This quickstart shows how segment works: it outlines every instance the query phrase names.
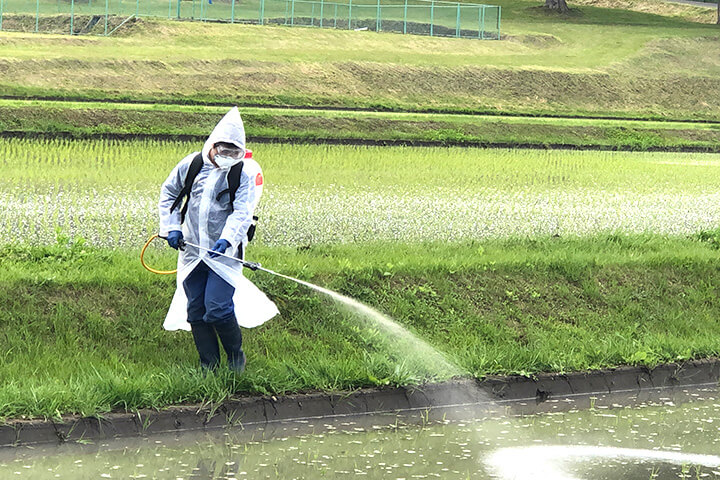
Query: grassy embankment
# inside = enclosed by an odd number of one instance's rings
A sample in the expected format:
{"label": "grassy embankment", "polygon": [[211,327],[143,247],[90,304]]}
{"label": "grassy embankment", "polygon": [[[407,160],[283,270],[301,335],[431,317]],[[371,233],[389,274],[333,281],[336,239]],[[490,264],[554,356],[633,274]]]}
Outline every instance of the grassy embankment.
{"label": "grassy embankment", "polygon": [[[263,141],[434,144],[441,145],[528,146],[617,149],[628,150],[669,150],[720,151],[720,123],[706,123],[569,118],[447,114],[403,113],[243,107],[242,112],[248,137],[252,142]],[[47,136],[67,135],[76,138],[111,137],[151,137],[169,139],[177,138],[203,140],[227,107],[109,103],[105,102],[72,102],[17,100],[0,100],[0,131],[6,136]]]}
{"label": "grassy embankment", "polygon": [[[710,356],[720,353],[720,319],[717,238],[711,244],[692,239],[608,236],[589,239],[543,239],[449,245],[436,243],[416,245],[378,244],[312,247],[308,249],[255,247],[252,257],[279,271],[321,284],[377,307],[428,340],[470,375],[595,369],[623,364],[645,364]],[[224,371],[204,378],[195,368],[196,356],[189,334],[163,332],[161,324],[174,287],[174,278],[154,276],[141,269],[134,252],[113,251],[64,244],[46,247],[4,247],[0,251],[3,267],[0,276],[1,361],[0,411],[4,417],[51,416],[72,412],[88,415],[115,409],[164,406],[173,403],[219,401],[231,394],[278,393],[311,390],[336,390],[387,384],[406,384],[439,377],[435,371],[374,325],[343,313],[336,305],[299,286],[258,273],[251,277],[276,300],[283,316],[244,334],[249,361],[247,372],[236,380]]]}
{"label": "grassy embankment", "polygon": [[[711,120],[716,124],[699,126],[686,124],[649,124],[563,119],[551,121],[526,119],[374,115],[370,113],[249,111],[248,125],[253,134],[282,139],[315,138],[426,141],[434,142],[589,145],[625,148],[717,148],[719,116],[714,95],[719,89],[720,60],[716,53],[717,27],[693,22],[693,7],[676,7],[671,16],[579,5],[570,16],[547,15],[534,0],[502,1],[505,40],[498,42],[298,28],[227,25],[141,20],[120,38],[75,37],[13,33],[1,33],[0,95],[12,97],[215,104],[318,106],[404,111],[577,116],[603,116],[657,120]],[[2,129],[21,131],[59,131],[79,134],[150,131],[165,133],[180,131],[202,132],[213,121],[201,111],[175,106],[150,111],[143,107],[98,106],[2,103]]]}

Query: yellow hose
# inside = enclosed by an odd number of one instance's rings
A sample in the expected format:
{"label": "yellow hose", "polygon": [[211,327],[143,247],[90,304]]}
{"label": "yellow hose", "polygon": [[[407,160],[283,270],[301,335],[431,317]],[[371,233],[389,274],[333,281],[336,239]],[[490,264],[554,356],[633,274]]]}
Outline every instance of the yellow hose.
{"label": "yellow hose", "polygon": [[153,273],[165,275],[174,274],[177,272],[177,269],[170,271],[171,270],[164,271],[166,270],[157,270],[150,267],[145,263],[144,259],[144,255],[146,250],[150,244],[154,239],[159,237],[159,235],[155,234],[148,240],[142,249],[140,256],[140,260],[144,268]]}

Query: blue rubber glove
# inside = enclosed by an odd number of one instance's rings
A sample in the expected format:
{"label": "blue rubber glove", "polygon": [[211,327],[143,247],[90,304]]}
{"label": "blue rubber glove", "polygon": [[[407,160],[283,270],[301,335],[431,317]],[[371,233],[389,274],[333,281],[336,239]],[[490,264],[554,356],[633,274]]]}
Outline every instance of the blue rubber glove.
{"label": "blue rubber glove", "polygon": [[224,254],[228,247],[230,247],[230,243],[227,240],[223,239],[219,239],[212,248],[213,252],[219,252],[217,253],[210,253],[210,258],[214,258],[218,256],[218,253],[223,254]]}
{"label": "blue rubber glove", "polygon": [[179,248],[180,248],[183,242],[183,233],[179,230],[174,230],[169,232],[166,238],[169,246],[177,250]]}

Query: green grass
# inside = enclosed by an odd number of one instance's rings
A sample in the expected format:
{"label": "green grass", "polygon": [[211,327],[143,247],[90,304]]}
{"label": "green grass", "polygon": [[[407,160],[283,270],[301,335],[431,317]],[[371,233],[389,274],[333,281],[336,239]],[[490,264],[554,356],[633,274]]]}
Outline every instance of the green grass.
{"label": "green grass", "polygon": [[[434,144],[533,145],[539,146],[552,145],[639,150],[656,149],[694,149],[712,151],[720,150],[720,124],[614,120],[402,113],[332,111],[243,107],[242,112],[248,138],[283,141],[293,140],[298,141],[399,142],[422,142]],[[221,107],[109,103],[0,100],[0,130],[7,134],[37,134],[48,136],[67,134],[77,138],[111,135],[174,137],[204,139],[227,108]]]}
{"label": "green grass", "polygon": [[499,1],[504,10],[503,27],[509,38],[499,42],[297,28],[209,24],[147,20],[137,23],[127,35],[118,38],[76,37],[12,33],[1,33],[0,67],[4,72],[0,87],[0,94],[13,96],[162,101],[204,103],[208,102],[274,105],[322,105],[417,111],[514,112],[541,114],[594,115],[679,119],[719,119],[714,100],[720,64],[712,52],[718,29],[682,18],[583,6],[569,17],[552,16],[537,8],[539,1]]}
{"label": "green grass", "polygon": [[[630,364],[645,365],[717,355],[720,350],[716,232],[705,236],[708,241],[650,236],[632,237],[617,235],[592,238],[409,244],[372,243],[301,248],[253,248],[251,257],[276,270],[334,289],[382,310],[445,353],[469,375],[574,371]],[[262,327],[244,331],[249,369],[238,379],[224,372],[205,377],[196,370],[196,354],[188,333],[162,331],[161,325],[174,288],[174,277],[154,276],[141,268],[134,252],[97,249],[61,240],[59,244],[44,247],[4,246],[0,251],[3,267],[0,273],[1,377],[0,414],[6,418],[24,416],[56,416],[66,413],[96,414],[114,409],[157,408],[176,403],[219,401],[231,394],[282,393],[312,390],[337,390],[389,384],[405,384],[442,378],[427,369],[416,368],[411,354],[396,348],[397,342],[373,324],[343,312],[335,304],[289,282],[258,273],[251,278],[276,301],[283,314]]]}

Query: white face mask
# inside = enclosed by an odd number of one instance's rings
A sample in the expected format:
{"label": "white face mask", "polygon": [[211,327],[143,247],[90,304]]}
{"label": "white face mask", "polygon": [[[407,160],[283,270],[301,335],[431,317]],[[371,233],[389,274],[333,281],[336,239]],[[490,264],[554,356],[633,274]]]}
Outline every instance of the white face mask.
{"label": "white face mask", "polygon": [[218,155],[216,154],[213,159],[220,169],[226,169],[231,167],[238,163],[239,160],[231,157]]}

